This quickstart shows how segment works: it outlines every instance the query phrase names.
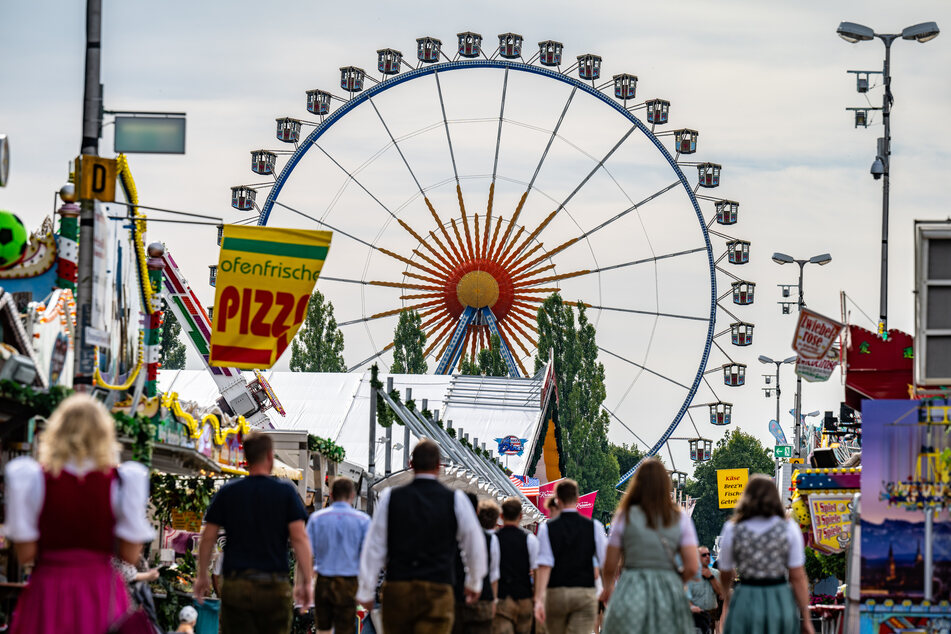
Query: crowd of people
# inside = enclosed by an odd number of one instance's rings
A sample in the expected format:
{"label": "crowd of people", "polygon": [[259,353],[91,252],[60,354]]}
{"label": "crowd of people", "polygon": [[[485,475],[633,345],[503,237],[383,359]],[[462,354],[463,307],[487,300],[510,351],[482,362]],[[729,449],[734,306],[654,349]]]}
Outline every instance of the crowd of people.
{"label": "crowd of people", "polygon": [[[354,482],[342,477],[333,481],[329,505],[308,515],[294,487],[271,476],[275,456],[270,436],[252,431],[243,440],[249,475],[224,485],[210,502],[199,541],[195,598],[200,605],[211,590],[212,552],[222,532],[226,538],[221,566],[221,631],[226,634],[289,633],[294,611],[313,611],[318,633],[350,634],[356,631],[358,604],[374,615],[366,627],[387,633],[572,634],[644,632],[690,634],[694,632],[812,634],[802,534],[786,514],[774,483],[764,476],[752,476],[730,522],[723,527],[716,570],[710,566],[710,549],[699,544],[693,522],[672,499],[670,479],[662,462],[651,459],[639,466],[606,533],[604,525],[577,512],[578,485],[568,478],[557,483],[549,518],[534,534],[521,527],[522,505],[517,497],[500,504],[449,489],[439,482],[441,455],[437,443],[421,438],[412,452],[413,481],[381,492],[372,517],[354,508]],[[13,616],[10,632],[47,634],[155,631],[139,628],[125,583],[145,583],[156,574],[139,564],[143,545],[155,537],[147,518],[148,474],[138,463],[119,464],[112,419],[100,403],[86,396],[72,396],[52,415],[43,434],[38,459],[18,458],[6,466],[6,530],[21,564],[33,564],[32,575]],[[179,632],[193,632],[198,615],[190,605],[181,611]],[[288,547],[297,563],[291,576]]]}

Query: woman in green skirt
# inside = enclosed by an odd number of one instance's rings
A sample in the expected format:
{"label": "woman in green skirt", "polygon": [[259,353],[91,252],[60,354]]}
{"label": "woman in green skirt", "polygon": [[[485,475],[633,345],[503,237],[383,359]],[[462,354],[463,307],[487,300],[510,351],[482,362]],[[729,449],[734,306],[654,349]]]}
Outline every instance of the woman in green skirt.
{"label": "woman in green skirt", "polygon": [[[696,532],[692,521],[673,501],[671,480],[664,466],[658,459],[648,459],[638,468],[620,504],[612,523],[603,573],[604,587],[600,600],[607,605],[601,634],[630,634],[636,632],[656,634],[693,634],[694,626],[684,584],[696,574],[699,564]],[[677,564],[677,554],[683,563],[682,570]],[[618,580],[619,567],[622,571]]]}
{"label": "woman in green skirt", "polygon": [[[721,572],[721,584],[726,594],[724,634],[814,634],[809,611],[809,592],[804,567],[805,559],[803,539],[799,526],[787,518],[776,486],[769,477],[754,474],[749,480],[737,505],[732,520],[725,525],[721,533],[718,565]],[[737,589],[731,593],[734,576],[738,574]]]}

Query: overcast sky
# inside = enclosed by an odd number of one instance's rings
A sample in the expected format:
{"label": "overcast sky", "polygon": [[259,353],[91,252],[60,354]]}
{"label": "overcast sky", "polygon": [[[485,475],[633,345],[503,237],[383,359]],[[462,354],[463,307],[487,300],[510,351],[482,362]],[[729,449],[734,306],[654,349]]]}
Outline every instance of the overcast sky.
{"label": "overcast sky", "polygon": [[[879,115],[869,129],[855,129],[846,106],[881,105],[881,87],[861,96],[846,69],[881,70],[884,49],[878,41],[849,45],[834,34],[840,20],[855,21],[887,33],[928,19],[951,29],[949,4],[940,1],[803,3],[732,1],[533,3],[227,2],[119,2],[104,0],[102,77],[106,109],[186,111],[188,115],[186,156],[131,156],[130,163],[143,204],[212,214],[231,222],[241,218],[229,207],[230,186],[261,180],[248,171],[248,150],[282,145],[274,139],[274,118],[287,115],[307,118],[302,102],[307,88],[338,88],[338,67],[351,64],[374,69],[376,48],[400,48],[412,63],[416,36],[439,36],[451,53],[457,31],[475,30],[494,48],[495,34],[513,30],[524,35],[529,54],[540,39],[564,41],[566,58],[590,51],[604,56],[605,76],[625,71],[639,75],[638,100],[656,95],[672,101],[670,130],[687,126],[701,131],[699,159],[723,163],[722,187],[704,192],[741,201],[740,222],[729,233],[752,241],[751,264],[730,271],[757,282],[757,302],[736,314],[756,325],[753,347],[739,350],[718,339],[735,359],[749,364],[747,387],[737,390],[723,387],[717,376],[709,377],[719,397],[735,403],[734,422],[772,445],[766,426],[776,406],[763,396],[759,355],[789,357],[794,316],[780,315],[778,283],[795,283],[796,270],[771,263],[770,254],[779,250],[800,258],[828,252],[834,259],[827,267],[807,267],[805,289],[808,306],[832,317],[840,316],[840,290],[850,295],[850,321],[873,330],[878,313],[882,184],[868,174],[881,128]],[[17,212],[34,229],[53,208],[53,193],[66,180],[67,162],[79,152],[82,95],[84,12],[82,4],[37,0],[0,6],[7,55],[0,69],[0,131],[11,138],[10,186],[0,191],[0,207]],[[951,103],[951,33],[925,44],[896,41],[892,58],[893,88],[889,325],[909,332],[914,325],[912,220],[948,218],[946,121]],[[153,225],[148,237],[166,242],[202,299],[212,305],[214,292],[207,284],[207,266],[217,261],[213,227]],[[654,404],[640,421],[636,397],[621,402],[627,378],[610,363],[608,406],[620,404],[626,422],[651,443],[664,425]],[[836,409],[843,393],[838,371],[827,385],[805,385],[803,411]],[[650,345],[677,365],[695,368],[700,351],[669,332]],[[618,351],[645,333],[640,324],[599,323],[599,344]],[[614,124],[594,118],[587,136],[579,119],[571,141],[595,155]],[[354,161],[366,160],[386,143],[354,124],[349,131]],[[334,300],[339,320],[361,316],[368,308],[327,282],[317,285]],[[472,79],[471,101],[484,104],[489,117],[498,105],[498,88],[488,79]],[[317,165],[298,179],[299,196],[325,194]],[[791,368],[783,377],[783,423],[790,436],[794,386]],[[602,265],[633,259],[623,245],[593,246]],[[530,123],[548,130],[563,100],[554,89],[551,106]],[[399,166],[391,151],[377,160],[379,188]],[[660,295],[676,296],[676,271],[652,277]],[[369,343],[348,332],[348,361],[356,363]],[[328,263],[345,261],[345,243],[337,238]],[[605,305],[625,305],[622,291],[603,291]],[[617,442],[633,442],[631,433],[615,424],[610,435]],[[686,443],[674,444],[676,466],[686,468]],[[111,156],[112,134],[107,126],[100,151]],[[420,136],[421,149],[445,140],[430,134]],[[630,196],[659,189],[630,184]],[[700,424],[703,435],[718,438],[721,430]],[[716,331],[726,328],[732,319],[720,312]],[[483,202],[486,182],[471,183]],[[396,120],[416,110],[389,109]],[[336,141],[342,148],[347,138],[343,126]],[[719,275],[720,295],[731,280]],[[394,207],[408,200],[393,192]],[[591,208],[612,203],[591,198]],[[687,426],[675,436],[695,435]],[[416,246],[394,242],[406,252]],[[697,402],[713,400],[702,391]],[[682,273],[695,281],[696,270]],[[695,182],[693,167],[684,171]]]}

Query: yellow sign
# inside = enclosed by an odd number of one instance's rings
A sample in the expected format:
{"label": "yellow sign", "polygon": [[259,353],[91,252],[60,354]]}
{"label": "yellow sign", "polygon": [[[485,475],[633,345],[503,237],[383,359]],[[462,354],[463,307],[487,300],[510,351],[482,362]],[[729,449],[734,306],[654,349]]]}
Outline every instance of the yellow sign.
{"label": "yellow sign", "polygon": [[746,467],[741,469],[723,469],[717,470],[717,483],[719,504],[719,508],[731,508],[735,507],[740,498],[748,480],[749,471]]}
{"label": "yellow sign", "polygon": [[250,369],[270,368],[289,345],[306,316],[308,302],[328,251],[332,236],[331,232],[251,226],[224,225],[217,272],[214,318],[212,326],[210,365]]}
{"label": "yellow sign", "polygon": [[790,464],[804,464],[804,459],[802,458],[792,458],[788,460]]}
{"label": "yellow sign", "polygon": [[808,501],[814,539],[813,546],[818,549],[827,553],[839,553],[848,546],[850,539],[850,528],[852,513],[852,494],[818,494],[814,493],[808,495]]}
{"label": "yellow sign", "polygon": [[79,159],[79,193],[78,197],[81,201],[94,199],[103,202],[111,202],[115,201],[117,167],[117,161],[113,159],[108,159],[90,155],[82,155]]}

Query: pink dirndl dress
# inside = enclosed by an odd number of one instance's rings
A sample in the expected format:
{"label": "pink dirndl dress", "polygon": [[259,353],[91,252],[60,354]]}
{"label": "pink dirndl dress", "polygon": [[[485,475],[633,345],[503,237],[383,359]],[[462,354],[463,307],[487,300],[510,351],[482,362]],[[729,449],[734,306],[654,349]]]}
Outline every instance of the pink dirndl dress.
{"label": "pink dirndl dress", "polygon": [[[38,541],[37,556],[33,572],[13,614],[10,631],[15,634],[103,634],[129,609],[129,597],[123,580],[110,563],[117,535],[128,541],[149,541],[153,533],[145,521],[143,503],[135,537],[127,527],[124,536],[117,529],[117,511],[122,509],[116,486],[118,470],[85,472],[80,475],[65,468],[56,478],[44,471],[33,460],[20,458],[7,467],[7,488],[12,495],[8,497],[7,521],[14,519],[10,537],[14,541]],[[42,484],[41,504],[23,505],[23,497],[30,487],[36,488],[39,476]],[[143,466],[135,465],[128,474],[137,482],[133,488],[141,498]],[[30,529],[35,526],[39,537],[31,540]],[[14,464],[23,460],[29,460],[30,464]],[[147,497],[147,470],[144,490]]]}

